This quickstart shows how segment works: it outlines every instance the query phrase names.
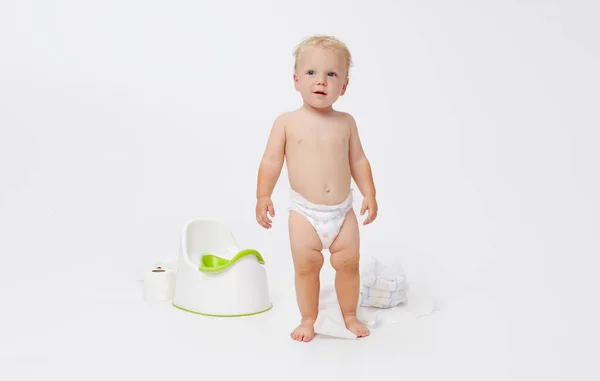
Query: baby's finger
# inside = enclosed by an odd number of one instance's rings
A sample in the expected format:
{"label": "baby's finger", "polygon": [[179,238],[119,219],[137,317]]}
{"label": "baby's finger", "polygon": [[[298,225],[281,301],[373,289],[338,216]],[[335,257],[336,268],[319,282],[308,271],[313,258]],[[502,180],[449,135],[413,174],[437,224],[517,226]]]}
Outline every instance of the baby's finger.
{"label": "baby's finger", "polygon": [[373,208],[373,209],[369,211],[369,223],[371,223],[376,219],[378,214],[377,209],[378,208]]}
{"label": "baby's finger", "polygon": [[260,222],[260,224],[263,228],[268,229],[271,227],[269,223],[265,221],[264,217],[261,216],[260,219],[259,224]]}
{"label": "baby's finger", "polygon": [[269,220],[268,214],[268,210],[265,210],[263,213],[262,217],[265,222],[270,224],[272,222],[270,218]]}
{"label": "baby's finger", "polygon": [[363,204],[360,211],[360,215],[364,215],[365,212],[367,208],[367,205],[365,204]]}
{"label": "baby's finger", "polygon": [[267,207],[269,214],[270,212],[271,217],[275,217],[275,215],[274,206],[271,204],[270,203]]}
{"label": "baby's finger", "polygon": [[367,218],[364,220],[363,225],[367,225],[371,223],[373,220],[374,215],[372,211],[372,210],[369,209],[369,212]]}
{"label": "baby's finger", "polygon": [[265,210],[263,212],[262,216],[261,216],[267,227],[268,228],[272,227],[271,226],[272,221],[268,216],[269,211],[268,210],[268,206],[265,206]]}

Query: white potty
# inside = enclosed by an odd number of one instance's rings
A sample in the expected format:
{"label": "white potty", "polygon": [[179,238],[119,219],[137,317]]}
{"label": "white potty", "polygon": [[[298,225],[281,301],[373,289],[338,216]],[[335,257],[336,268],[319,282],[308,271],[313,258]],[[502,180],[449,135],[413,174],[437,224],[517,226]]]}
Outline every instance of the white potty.
{"label": "white potty", "polygon": [[176,307],[186,311],[204,315],[226,317],[253,315],[271,310],[272,306],[269,296],[264,260],[256,250],[249,249],[240,251],[232,234],[223,223],[209,220],[194,220],[185,224],[181,238],[174,298],[172,304]]}

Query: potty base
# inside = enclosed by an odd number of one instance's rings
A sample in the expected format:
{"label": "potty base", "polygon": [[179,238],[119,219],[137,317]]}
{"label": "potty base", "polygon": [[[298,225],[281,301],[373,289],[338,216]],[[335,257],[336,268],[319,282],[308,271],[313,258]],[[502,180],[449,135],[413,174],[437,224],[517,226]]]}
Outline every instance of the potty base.
{"label": "potty base", "polygon": [[272,304],[266,309],[261,311],[243,314],[236,314],[226,315],[214,314],[204,313],[196,311],[189,310],[182,307],[178,306],[173,302],[172,305],[180,310],[200,315],[204,316],[215,317],[240,317],[256,315],[266,312],[272,309]]}

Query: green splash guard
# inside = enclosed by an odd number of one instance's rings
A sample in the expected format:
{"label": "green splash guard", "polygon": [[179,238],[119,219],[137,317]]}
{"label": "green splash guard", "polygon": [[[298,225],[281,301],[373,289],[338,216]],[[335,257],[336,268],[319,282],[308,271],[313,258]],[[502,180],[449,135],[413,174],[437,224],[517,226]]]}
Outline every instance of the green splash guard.
{"label": "green splash guard", "polygon": [[260,264],[266,263],[258,251],[251,249],[247,249],[241,251],[237,254],[230,260],[214,255],[210,254],[204,254],[201,259],[199,270],[203,272],[216,272],[224,270],[231,266],[240,259],[246,256],[251,255],[255,256]]}

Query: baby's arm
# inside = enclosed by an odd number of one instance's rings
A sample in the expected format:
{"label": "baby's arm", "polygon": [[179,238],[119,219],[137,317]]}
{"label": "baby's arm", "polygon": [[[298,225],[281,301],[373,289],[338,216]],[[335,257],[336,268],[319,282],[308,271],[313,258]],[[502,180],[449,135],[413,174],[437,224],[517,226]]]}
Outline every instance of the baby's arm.
{"label": "baby's arm", "polygon": [[354,180],[364,198],[363,204],[360,213],[362,216],[366,210],[370,210],[368,217],[364,222],[365,225],[370,223],[376,218],[378,206],[376,200],[376,192],[370,164],[365,154],[360,140],[356,123],[353,117],[348,115],[349,122],[351,130],[349,149],[349,156],[351,173]]}
{"label": "baby's arm", "polygon": [[275,121],[270,133],[264,153],[259,167],[257,183],[257,191],[256,195],[257,199],[256,212],[257,223],[266,228],[271,228],[271,221],[267,215],[267,211],[273,218],[275,215],[274,207],[270,198],[281,172],[284,161],[286,137],[285,136],[285,126],[282,115],[275,120]]}

